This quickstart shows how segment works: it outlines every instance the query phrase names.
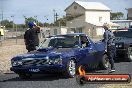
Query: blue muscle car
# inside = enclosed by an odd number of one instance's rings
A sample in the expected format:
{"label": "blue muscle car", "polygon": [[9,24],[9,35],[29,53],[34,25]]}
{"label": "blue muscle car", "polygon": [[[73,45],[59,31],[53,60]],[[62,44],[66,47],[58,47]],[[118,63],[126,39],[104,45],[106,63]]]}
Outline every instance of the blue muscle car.
{"label": "blue muscle car", "polygon": [[109,62],[107,56],[107,55],[105,52],[104,44],[101,42],[94,43],[88,36],[82,33],[76,33],[74,34],[58,35],[47,38],[41,43],[36,51],[32,51],[32,52],[20,55],[17,56],[11,59],[11,62],[12,66],[10,69],[19,75],[20,78],[28,78],[32,76],[32,74],[36,73],[38,74],[43,73],[41,74],[48,73],[62,73],[66,75],[68,77],[74,77],[79,66],[81,65],[85,66],[85,68],[94,68],[100,67],[103,69],[109,68],[108,67]]}

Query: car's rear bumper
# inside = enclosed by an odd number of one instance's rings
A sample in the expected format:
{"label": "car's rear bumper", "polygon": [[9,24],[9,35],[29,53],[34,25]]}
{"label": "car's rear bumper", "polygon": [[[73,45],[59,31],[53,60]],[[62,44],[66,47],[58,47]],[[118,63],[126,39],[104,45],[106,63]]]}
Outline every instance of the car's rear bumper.
{"label": "car's rear bumper", "polygon": [[66,67],[63,65],[46,65],[48,66],[44,65],[46,66],[38,66],[24,67],[11,67],[10,70],[15,72],[16,73],[33,73],[31,74],[35,73],[33,74],[39,73],[37,74],[46,73],[61,73],[65,71],[66,71]]}

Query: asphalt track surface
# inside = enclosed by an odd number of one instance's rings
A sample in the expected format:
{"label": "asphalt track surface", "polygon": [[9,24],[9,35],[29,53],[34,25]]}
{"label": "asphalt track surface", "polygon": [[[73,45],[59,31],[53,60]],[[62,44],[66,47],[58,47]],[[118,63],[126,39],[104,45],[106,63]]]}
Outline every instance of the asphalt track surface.
{"label": "asphalt track surface", "polygon": [[[104,85],[105,84],[88,84],[80,85],[76,82],[76,78],[65,78],[62,76],[56,74],[54,75],[37,75],[31,78],[32,79],[24,80],[20,79],[15,73],[9,73],[11,74],[6,74],[0,75],[0,88],[98,88]],[[115,65],[116,68],[116,72],[110,74],[130,74],[132,77],[132,62],[128,62],[120,61],[121,62],[116,62]],[[88,73],[107,74],[108,72],[108,70],[98,70],[94,71],[95,70],[87,72]]]}

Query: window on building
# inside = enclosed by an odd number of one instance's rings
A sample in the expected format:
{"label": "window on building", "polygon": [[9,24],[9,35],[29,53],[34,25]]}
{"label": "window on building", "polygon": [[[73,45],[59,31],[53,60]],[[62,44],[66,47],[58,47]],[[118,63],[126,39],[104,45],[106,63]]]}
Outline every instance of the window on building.
{"label": "window on building", "polygon": [[74,33],[76,33],[76,28],[71,28],[71,32]]}
{"label": "window on building", "polygon": [[82,33],[82,28],[78,28],[78,33]]}
{"label": "window on building", "polygon": [[99,22],[102,22],[102,17],[99,17]]}
{"label": "window on building", "polygon": [[74,6],[75,11],[77,8],[77,6]]}

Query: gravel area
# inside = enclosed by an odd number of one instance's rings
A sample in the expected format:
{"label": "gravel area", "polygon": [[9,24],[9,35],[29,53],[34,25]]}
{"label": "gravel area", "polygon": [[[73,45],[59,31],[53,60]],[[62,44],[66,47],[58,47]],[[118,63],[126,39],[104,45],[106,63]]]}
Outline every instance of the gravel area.
{"label": "gravel area", "polygon": [[132,88],[132,81],[131,83],[121,84],[108,84],[104,85],[101,87],[99,88]]}
{"label": "gravel area", "polygon": [[11,66],[10,62],[11,58],[19,54],[22,54],[27,52],[25,48],[25,47],[24,43],[22,39],[20,40],[19,38],[17,45],[15,41],[16,40],[9,39],[11,40],[4,40],[6,41],[2,42],[2,46],[0,46],[0,75],[2,73],[6,73],[10,72],[10,66]]}

